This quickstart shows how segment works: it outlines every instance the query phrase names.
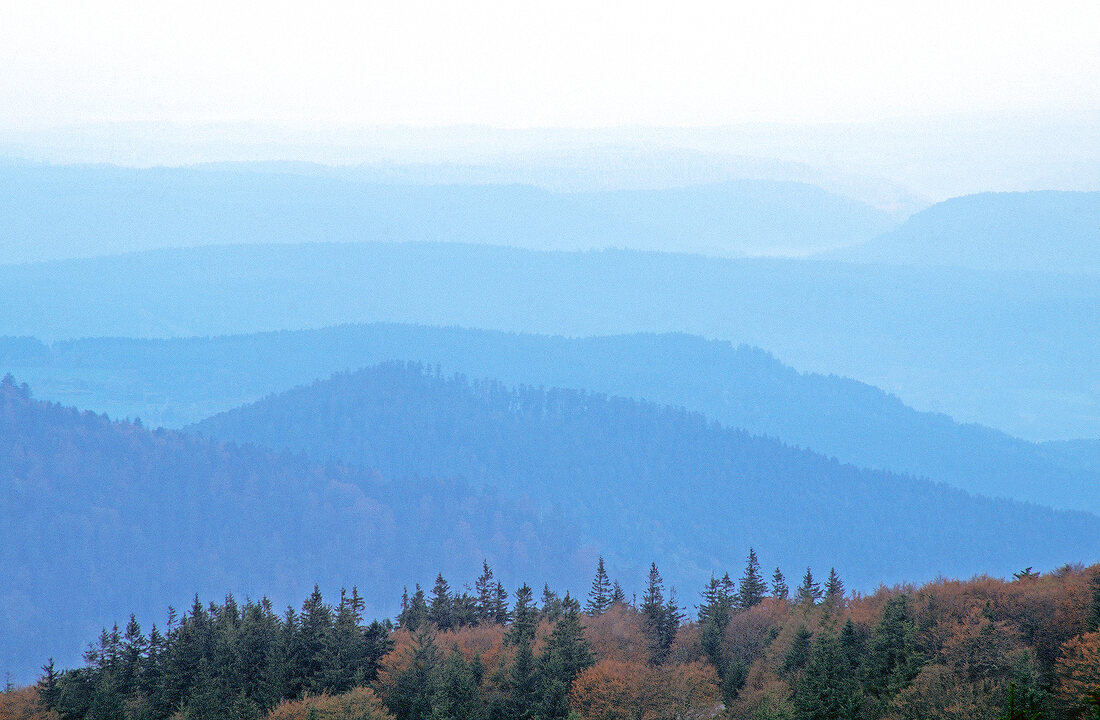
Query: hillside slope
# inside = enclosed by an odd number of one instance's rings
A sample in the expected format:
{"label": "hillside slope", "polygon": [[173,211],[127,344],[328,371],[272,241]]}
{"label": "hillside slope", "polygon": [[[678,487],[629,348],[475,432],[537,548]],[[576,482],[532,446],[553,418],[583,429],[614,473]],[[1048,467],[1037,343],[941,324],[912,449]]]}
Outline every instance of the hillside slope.
{"label": "hillside slope", "polygon": [[722,260],[697,256],[631,252],[541,253],[504,248],[440,243],[367,243],[212,247],[0,268],[0,335],[33,335],[48,340],[96,335],[162,337],[312,328],[348,322],[392,321],[569,335],[680,331],[766,348],[798,369],[849,376],[887,390],[918,409],[942,411],[963,422],[980,422],[1032,440],[1100,436],[1100,399],[1095,392],[1100,344],[1100,286],[1092,278],[1034,273],[996,273],[935,268],[908,268],[785,260]]}
{"label": "hillside slope", "polygon": [[319,461],[338,461],[374,466],[391,476],[451,476],[510,495],[527,494],[538,508],[559,508],[565,515],[578,518],[591,536],[600,538],[618,567],[645,568],[645,549],[658,548],[677,585],[727,566],[750,545],[765,548],[770,562],[789,567],[837,565],[855,586],[944,576],[965,576],[984,571],[1005,574],[1028,565],[1044,568],[1070,560],[1092,560],[1100,551],[1100,517],[972,496],[939,484],[841,464],[808,451],[722,427],[697,414],[643,402],[565,389],[508,388],[499,383],[438,375],[412,364],[390,363],[317,382],[208,419],[190,429],[204,435],[302,452]]}
{"label": "hillside slope", "polygon": [[135,611],[146,628],[154,622],[163,627],[169,603],[183,603],[197,591],[205,598],[268,594],[278,609],[299,598],[318,582],[330,593],[357,585],[372,615],[390,616],[408,578],[433,578],[437,571],[464,577],[488,557],[511,588],[534,567],[561,585],[588,575],[595,559],[567,520],[553,517],[549,525],[518,505],[453,482],[410,478],[394,481],[371,472],[200,440],[172,432],[157,431],[30,399],[26,390],[6,381],[0,384],[0,562],[5,578],[0,590],[0,672],[11,671],[17,682],[31,681],[46,658],[53,654],[60,666],[75,665],[85,641]]}
{"label": "hillside slope", "polygon": [[949,199],[918,212],[898,227],[867,243],[828,253],[831,257],[857,261],[925,265],[949,265],[990,270],[1037,270],[1072,273],[1100,274],[1100,192],[1065,192],[1043,191],[1023,193],[985,193]]}
{"label": "hillside slope", "polygon": [[343,370],[352,370],[389,360],[411,360],[476,377],[494,377],[509,385],[574,387],[688,408],[730,426],[769,436],[861,466],[925,476],[975,493],[1029,500],[1058,507],[1100,512],[1100,467],[1051,450],[1061,444],[1036,445],[981,426],[957,424],[945,415],[917,412],[879,389],[848,379],[795,371],[762,350],[681,334],[573,338],[406,325],[374,324],[301,331],[169,340],[89,339],[44,344],[25,338],[0,338],[0,370],[28,380],[40,397],[122,417],[141,417],[147,424],[178,427]]}

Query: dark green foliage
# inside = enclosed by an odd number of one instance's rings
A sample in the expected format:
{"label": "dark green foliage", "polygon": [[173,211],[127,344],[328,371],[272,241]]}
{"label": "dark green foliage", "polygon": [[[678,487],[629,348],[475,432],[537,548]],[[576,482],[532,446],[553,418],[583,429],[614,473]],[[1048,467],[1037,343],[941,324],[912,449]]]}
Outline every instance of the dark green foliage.
{"label": "dark green foliage", "polygon": [[402,602],[402,609],[397,619],[399,626],[412,632],[416,632],[428,619],[428,607],[423,590],[418,583],[410,600],[405,591]]}
{"label": "dark green foliage", "polygon": [[842,581],[834,568],[831,568],[824,589],[824,603],[831,609],[835,609],[842,606],[844,598],[844,585]]}
{"label": "dark green foliage", "polygon": [[841,643],[834,634],[822,632],[815,638],[800,680],[795,687],[793,699],[796,720],[853,720],[858,717],[861,700],[860,686],[857,677],[851,673]]}
{"label": "dark green foliage", "polygon": [[626,604],[626,597],[625,592],[617,580],[613,582],[610,598],[612,605],[617,604],[621,605]]}
{"label": "dark green foliage", "polygon": [[394,679],[383,699],[389,709],[397,720],[420,720],[431,717],[434,698],[437,688],[437,679],[441,664],[441,654],[431,630],[424,627],[415,634],[413,647],[408,649],[409,657],[405,667]]}
{"label": "dark green foliage", "polygon": [[612,587],[604,566],[604,560],[602,556],[598,560],[596,573],[591,586],[585,611],[592,616],[598,616],[604,613],[612,605]]}
{"label": "dark green foliage", "polygon": [[1086,613],[1085,623],[1086,627],[1089,632],[1095,632],[1100,631],[1100,571],[1093,576],[1090,582],[1090,588],[1091,592]]}
{"label": "dark green foliage", "polygon": [[700,631],[700,642],[705,655],[721,677],[726,673],[730,663],[725,651],[724,634],[732,616],[736,600],[733,590],[733,584],[727,573],[721,581],[712,577],[702,594],[703,601],[699,608],[698,619]]}
{"label": "dark green foliage", "polygon": [[440,572],[437,576],[428,605],[428,621],[432,623],[440,630],[448,630],[457,625],[456,609],[454,598],[452,598],[449,585]]}
{"label": "dark green foliage", "polygon": [[533,594],[528,584],[523,584],[516,592],[516,597],[512,623],[505,635],[505,643],[519,647],[524,644],[528,644],[533,640],[539,618],[539,612],[533,602]]}
{"label": "dark green foliage", "polygon": [[781,669],[784,674],[791,675],[800,671],[805,667],[809,660],[813,633],[804,625],[800,625],[784,658]]}
{"label": "dark green foliage", "polygon": [[786,600],[789,595],[789,587],[784,576],[779,567],[776,567],[773,577],[771,589],[772,597],[782,600]]}
{"label": "dark green foliage", "polygon": [[881,617],[871,634],[865,667],[866,673],[866,685],[869,691],[880,703],[884,703],[912,680],[920,670],[922,660],[915,642],[915,623],[911,615],[909,597],[903,594],[889,599],[884,607]]}
{"label": "dark green foliage", "polygon": [[796,591],[795,599],[799,603],[805,605],[813,605],[823,597],[823,592],[819,584],[814,579],[811,569],[808,567],[801,584]]}
{"label": "dark green foliage", "polygon": [[659,665],[665,662],[679,627],[681,617],[672,595],[665,601],[663,581],[655,563],[652,562],[640,611],[642,615],[649,652],[649,662],[653,665]]}
{"label": "dark green foliage", "polygon": [[739,582],[738,601],[740,607],[745,609],[753,607],[762,601],[767,590],[767,586],[760,572],[760,563],[753,548],[750,549],[745,571]]}
{"label": "dark green foliage", "polygon": [[562,600],[562,611],[538,660],[538,680],[541,687],[540,716],[543,720],[564,719],[569,715],[568,694],[573,681],[579,673],[594,664],[594,658],[579,618],[580,607],[578,602],[567,593]]}

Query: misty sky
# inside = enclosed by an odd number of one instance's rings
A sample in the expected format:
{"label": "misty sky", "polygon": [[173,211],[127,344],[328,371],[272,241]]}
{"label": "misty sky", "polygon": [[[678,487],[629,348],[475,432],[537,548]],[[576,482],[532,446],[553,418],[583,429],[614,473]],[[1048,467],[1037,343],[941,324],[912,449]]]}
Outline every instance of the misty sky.
{"label": "misty sky", "polygon": [[713,125],[751,121],[827,122],[966,112],[1089,110],[1100,107],[1100,2],[857,2],[660,3],[576,2],[359,2],[265,3],[109,1],[91,2],[5,2],[0,15],[0,128],[29,129],[59,125],[129,121],[221,122],[260,121],[307,128],[329,125],[433,125],[482,124],[503,127],[594,127],[628,125]]}

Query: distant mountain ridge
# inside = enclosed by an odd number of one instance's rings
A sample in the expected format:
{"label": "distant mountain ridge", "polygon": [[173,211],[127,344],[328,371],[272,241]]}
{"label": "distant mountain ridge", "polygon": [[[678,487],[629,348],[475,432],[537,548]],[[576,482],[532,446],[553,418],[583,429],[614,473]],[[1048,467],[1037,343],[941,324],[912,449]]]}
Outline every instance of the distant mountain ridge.
{"label": "distant mountain ridge", "polygon": [[171,337],[217,335],[383,321],[577,336],[678,331],[766,348],[796,368],[851,377],[892,392],[916,408],[945,412],[959,420],[997,427],[1019,437],[1040,440],[1100,436],[1100,399],[1095,392],[1100,341],[1100,285],[1091,277],[771,259],[731,260],[689,255],[614,251],[555,253],[448,243],[317,244],[224,246],[130,254],[115,257],[0,267],[0,335],[33,335],[48,340],[93,336]]}
{"label": "distant mountain ridge", "polygon": [[1037,191],[1024,193],[986,193],[955,198],[936,204],[917,213],[896,228],[866,243],[826,253],[827,257],[864,262],[954,266],[998,270],[1039,270],[1070,273],[1100,274],[1100,192]]}
{"label": "distant mountain ridge", "polygon": [[772,437],[859,465],[926,477],[977,493],[1028,500],[1063,508],[1100,511],[1100,466],[1075,455],[1052,452],[1060,443],[1032,444],[984,427],[954,423],[948,416],[918,412],[878,389],[849,379],[794,371],[762,350],[680,334],[569,338],[451,328],[374,324],[240,336],[162,340],[94,339],[58,342],[49,347],[31,339],[0,338],[0,368],[30,380],[39,396],[124,417],[140,417],[147,423],[178,427],[343,370],[353,370],[388,360],[414,360],[473,377],[494,377],[509,385],[572,387],[684,407],[732,427]]}
{"label": "distant mountain ridge", "polygon": [[207,436],[303,453],[319,462],[342,462],[376,467],[389,476],[445,476],[497,489],[506,496],[528,495],[534,506],[577,518],[590,537],[599,538],[619,566],[646,567],[640,548],[658,547],[680,577],[705,577],[731,561],[740,546],[767,544],[769,555],[782,566],[835,563],[856,584],[978,572],[1008,573],[1023,562],[1043,568],[1064,560],[1067,549],[1087,560],[1100,551],[1100,517],[978,497],[929,481],[843,465],[814,453],[717,425],[703,416],[672,407],[567,389],[509,388],[499,383],[436,374],[417,364],[389,363],[300,387],[210,418],[188,429]]}
{"label": "distant mountain ridge", "polygon": [[96,256],[154,249],[222,244],[391,241],[437,241],[503,245],[542,250],[583,250],[613,247],[701,253],[721,256],[806,254],[871,239],[896,223],[888,215],[870,206],[803,183],[759,180],[740,180],[670,188],[561,192],[514,184],[424,184],[367,182],[350,170],[307,173],[277,172],[228,164],[213,168],[120,168],[116,167],[16,165],[0,163],[0,264]]}

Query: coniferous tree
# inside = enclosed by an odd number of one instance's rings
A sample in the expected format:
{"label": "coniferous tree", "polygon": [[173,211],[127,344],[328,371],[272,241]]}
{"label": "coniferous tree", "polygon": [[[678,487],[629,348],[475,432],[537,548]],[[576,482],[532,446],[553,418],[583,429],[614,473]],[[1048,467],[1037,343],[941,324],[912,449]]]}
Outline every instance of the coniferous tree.
{"label": "coniferous tree", "polygon": [[430,720],[478,720],[484,716],[483,712],[474,669],[463,658],[457,647],[454,647],[442,665],[435,680],[431,700]]}
{"label": "coniferous tree", "polygon": [[649,652],[649,662],[653,665],[659,665],[665,662],[675,636],[675,630],[671,628],[672,621],[669,617],[669,607],[665,601],[662,579],[655,563],[652,563],[641,608]]}
{"label": "coniferous tree", "polygon": [[733,614],[735,599],[725,584],[712,576],[707,586],[702,593],[703,601],[699,608],[698,618],[700,631],[700,642],[705,655],[714,667],[719,676],[723,677],[729,667],[729,660],[726,656],[724,641],[724,634]]}
{"label": "coniferous tree", "polygon": [[883,609],[881,617],[872,632],[867,654],[867,685],[870,692],[883,705],[914,678],[919,670],[921,663],[915,640],[916,626],[910,612],[908,596],[903,594],[889,599]]}
{"label": "coniferous tree", "polygon": [[397,674],[385,693],[384,701],[397,720],[423,720],[431,717],[434,697],[438,691],[438,675],[441,662],[441,656],[433,633],[426,625],[414,634],[412,646],[407,650],[408,660],[402,671]]}
{"label": "coniferous tree", "polygon": [[413,596],[402,609],[401,613],[397,619],[400,627],[414,633],[418,631],[422,625],[428,621],[428,608],[423,589],[417,583]]}
{"label": "coniferous tree", "polygon": [[509,595],[502,583],[498,581],[495,586],[494,591],[494,595],[492,617],[493,622],[503,626],[508,624],[511,619],[511,614],[509,610],[508,601]]}
{"label": "coniferous tree", "polygon": [[796,592],[796,599],[799,604],[808,605],[813,605],[824,596],[819,583],[815,582],[811,569],[808,567],[803,579]]}
{"label": "coniferous tree", "polygon": [[511,645],[518,646],[524,643],[530,643],[533,639],[538,623],[538,611],[533,602],[533,594],[531,588],[525,583],[517,590],[512,623],[504,637],[504,642]]}
{"label": "coniferous tree", "polygon": [[562,605],[561,598],[550,588],[548,584],[544,584],[541,613],[551,622],[556,622],[562,611]]}
{"label": "coniferous tree", "polygon": [[1095,632],[1100,631],[1100,571],[1093,576],[1090,582],[1090,599],[1086,615],[1086,629],[1090,632]]}
{"label": "coniferous tree", "polygon": [[824,601],[827,606],[832,609],[842,606],[844,597],[844,585],[834,567],[831,569],[824,588]]}
{"label": "coniferous tree", "polygon": [[562,601],[562,611],[538,660],[539,683],[541,690],[540,712],[539,717],[546,720],[566,718],[569,714],[568,694],[574,680],[581,672],[593,664],[594,658],[579,618],[580,606],[567,592]]}
{"label": "coniferous tree", "polygon": [[815,638],[804,672],[795,687],[793,700],[796,720],[853,720],[859,717],[859,688],[857,680],[848,670],[838,639],[829,632],[822,632]]}
{"label": "coniferous tree", "polygon": [[804,625],[800,625],[784,658],[782,669],[783,673],[789,676],[802,670],[809,661],[812,637],[812,632]]}
{"label": "coniferous tree", "polygon": [[767,586],[760,572],[760,564],[753,548],[750,547],[749,555],[747,559],[745,573],[740,580],[738,598],[740,607],[746,609],[753,607],[762,601],[767,590]]}
{"label": "coniferous tree", "polygon": [[43,674],[42,678],[38,681],[38,694],[46,710],[53,710],[57,705],[60,694],[58,683],[59,674],[56,672],[54,660],[51,656],[46,665],[42,666]]}
{"label": "coniferous tree", "polygon": [[771,590],[773,598],[785,600],[789,597],[789,587],[784,576],[779,567],[777,566],[773,575]]}
{"label": "coniferous tree", "polygon": [[612,602],[611,596],[612,588],[604,564],[604,558],[600,556],[590,591],[586,608],[586,612],[591,616],[598,616],[606,612]]}
{"label": "coniferous tree", "polygon": [[493,573],[486,560],[483,560],[483,572],[475,582],[475,591],[477,599],[477,624],[488,624],[494,621],[497,604],[496,591],[496,584],[493,580]]}
{"label": "coniferous tree", "polygon": [[626,605],[626,597],[623,589],[617,580],[613,582],[610,596],[611,604],[614,605]]}
{"label": "coniferous tree", "polygon": [[454,627],[454,603],[449,586],[440,572],[436,579],[432,592],[432,596],[428,604],[427,620],[440,630],[448,630]]}

